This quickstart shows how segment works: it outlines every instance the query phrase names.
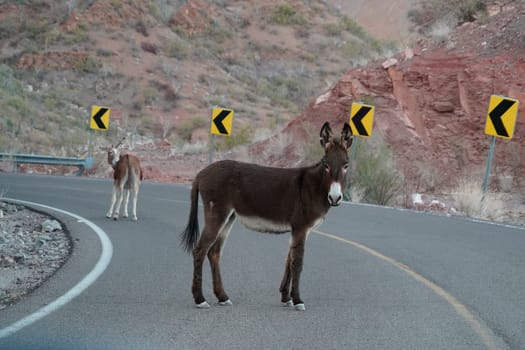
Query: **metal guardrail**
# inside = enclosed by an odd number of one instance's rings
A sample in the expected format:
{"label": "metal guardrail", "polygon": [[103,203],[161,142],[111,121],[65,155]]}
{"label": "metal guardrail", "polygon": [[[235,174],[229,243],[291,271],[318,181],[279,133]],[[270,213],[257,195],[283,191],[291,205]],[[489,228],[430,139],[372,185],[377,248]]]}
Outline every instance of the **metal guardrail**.
{"label": "metal guardrail", "polygon": [[44,155],[25,154],[5,153],[0,153],[0,161],[14,162],[13,163],[15,173],[18,169],[18,165],[23,163],[32,164],[54,165],[61,166],[75,166],[79,167],[78,176],[81,176],[84,170],[90,169],[94,163],[94,159],[91,157],[84,158],[64,157],[59,157]]}

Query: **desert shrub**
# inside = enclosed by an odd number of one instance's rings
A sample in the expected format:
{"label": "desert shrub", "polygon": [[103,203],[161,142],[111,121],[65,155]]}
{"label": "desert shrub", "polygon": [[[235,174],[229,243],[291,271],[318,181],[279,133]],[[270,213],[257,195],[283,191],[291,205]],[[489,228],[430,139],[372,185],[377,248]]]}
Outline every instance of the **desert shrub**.
{"label": "desert shrub", "polygon": [[141,49],[145,51],[153,54],[156,55],[159,53],[159,49],[157,45],[153,43],[147,42],[141,42]]}
{"label": "desert shrub", "polygon": [[145,87],[142,91],[143,98],[146,105],[151,105],[155,103],[158,99],[159,93],[157,89],[153,87]]}
{"label": "desert shrub", "polygon": [[258,79],[256,83],[255,90],[256,95],[268,97],[270,99],[275,103],[286,108],[292,108],[296,105],[307,103],[307,101],[315,92],[318,88],[312,80],[307,77],[291,72],[290,75],[282,74],[276,74],[272,76]]}
{"label": "desert shrub", "polygon": [[362,42],[355,40],[349,40],[349,41],[345,43],[342,47],[342,51],[345,56],[348,57],[353,57],[368,56],[369,51],[366,45]]}
{"label": "desert shrub", "polygon": [[18,96],[14,96],[6,100],[6,105],[12,108],[16,111],[16,113],[22,117],[26,117],[30,115],[30,110],[26,102],[24,99]]}
{"label": "desert shrub", "polygon": [[455,26],[467,22],[471,22],[475,20],[477,16],[486,12],[487,0],[428,0],[420,2],[418,7],[410,10],[407,17],[419,28],[426,33],[438,23],[444,23],[448,22],[450,25]]}
{"label": "desert shrub", "polygon": [[342,30],[341,26],[339,24],[335,23],[329,23],[325,25],[324,26],[324,30],[328,36],[337,36],[341,34]]}
{"label": "desert shrub", "polygon": [[0,21],[0,39],[7,39],[11,37],[17,33],[18,32],[18,28],[19,26],[15,18],[9,17],[7,18],[1,20],[3,21]]}
{"label": "desert shrub", "polygon": [[349,17],[347,16],[343,16],[341,20],[340,26],[345,30],[348,31],[353,34],[359,38],[363,39],[367,39],[368,35],[364,29],[356,22]]}
{"label": "desert shrub", "polygon": [[232,30],[225,26],[221,26],[221,25],[216,24],[211,26],[210,27],[207,33],[208,37],[213,40],[213,42],[217,44],[221,44],[233,38],[234,34]]}
{"label": "desert shrub", "polygon": [[191,137],[193,132],[195,129],[204,127],[207,123],[205,119],[201,117],[197,117],[190,120],[184,122],[178,127],[177,128],[177,132],[181,139],[185,141],[191,141]]}
{"label": "desert shrub", "polygon": [[274,24],[285,25],[306,25],[308,22],[306,18],[299,12],[296,11],[292,5],[286,3],[278,6],[273,10],[270,16],[270,22]]}
{"label": "desert shrub", "polygon": [[122,8],[122,0],[111,0],[110,3],[113,8],[118,11],[119,10]]}
{"label": "desert shrub", "polygon": [[401,191],[403,183],[403,176],[394,168],[391,150],[379,137],[374,135],[373,138],[376,143],[368,142],[367,143],[361,142],[352,146],[357,148],[353,151],[355,155],[349,176],[350,181],[345,191],[347,195],[352,193],[352,187],[357,187],[361,193],[361,201],[368,203],[382,205],[391,205],[397,196]]}
{"label": "desert shrub", "polygon": [[89,38],[88,33],[88,27],[86,24],[80,23],[79,25],[75,27],[71,30],[64,33],[58,38],[62,40],[67,44],[72,44],[84,42]]}
{"label": "desert shrub", "polygon": [[16,79],[14,71],[8,66],[4,64],[0,64],[0,88],[6,92],[12,95],[24,95],[24,91],[20,81]]}
{"label": "desert shrub", "polygon": [[453,192],[453,195],[457,209],[461,212],[470,217],[478,215],[481,211],[481,201],[483,193],[482,188],[481,181],[473,179],[466,178],[462,178],[458,183],[456,187]]}
{"label": "desert shrub", "polygon": [[90,56],[88,56],[78,60],[75,64],[75,70],[87,73],[91,73],[95,71],[97,66],[97,61],[94,57]]}
{"label": "desert shrub", "polygon": [[469,217],[489,219],[496,219],[501,213],[504,207],[504,203],[499,199],[497,194],[488,192],[483,195],[482,183],[480,179],[465,177],[459,180],[452,193],[455,203],[457,209]]}
{"label": "desert shrub", "polygon": [[231,149],[238,146],[248,144],[252,140],[253,134],[253,128],[249,125],[245,125],[232,131],[231,136],[222,138],[226,149]]}
{"label": "desert shrub", "polygon": [[172,40],[166,44],[166,45],[163,49],[164,52],[166,56],[171,57],[178,58],[176,59],[182,60],[186,59],[188,57],[189,51],[188,45],[183,41],[178,39],[174,40]]}

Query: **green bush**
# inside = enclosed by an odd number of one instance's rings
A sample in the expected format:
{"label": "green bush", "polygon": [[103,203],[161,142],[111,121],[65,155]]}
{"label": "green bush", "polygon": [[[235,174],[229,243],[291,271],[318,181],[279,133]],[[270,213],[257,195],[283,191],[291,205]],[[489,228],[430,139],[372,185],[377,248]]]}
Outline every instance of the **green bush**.
{"label": "green bush", "polygon": [[[362,190],[362,202],[381,205],[388,205],[392,204],[396,197],[401,191],[403,183],[403,177],[394,167],[392,163],[392,155],[388,146],[379,140],[377,146],[368,141],[363,141],[353,145],[356,148],[350,175],[350,182],[345,191],[347,195],[350,191],[350,186],[355,186]],[[378,136],[375,136],[376,141]]]}
{"label": "green bush", "polygon": [[26,117],[30,115],[30,111],[25,100],[17,95],[6,100],[6,105],[12,108],[17,112],[16,113],[22,117]]}
{"label": "green bush", "polygon": [[22,86],[20,82],[16,79],[14,71],[8,66],[4,64],[0,64],[0,89],[7,93],[11,95],[16,95],[20,96],[25,94]]}
{"label": "green bush", "polygon": [[345,30],[353,34],[359,38],[363,39],[367,39],[368,35],[364,29],[356,22],[349,17],[347,16],[343,16],[341,20],[341,22],[340,26]]}
{"label": "green bush", "polygon": [[187,58],[189,53],[189,49],[187,44],[183,41],[178,39],[177,40],[173,40],[168,43],[164,48],[164,52],[168,57],[172,57],[176,58],[180,60],[183,60]]}
{"label": "green bush", "polygon": [[470,22],[475,20],[477,14],[486,10],[486,5],[485,1],[481,0],[457,0],[453,1],[449,0],[452,4],[451,8],[455,9],[455,13],[456,17],[459,21],[459,23]]}
{"label": "green bush", "polygon": [[75,70],[82,72],[89,73],[91,73],[95,71],[97,67],[97,61],[94,57],[90,56],[85,57],[79,60],[75,63]]}
{"label": "green bush", "polygon": [[427,0],[420,3],[416,8],[412,9],[408,12],[408,18],[418,27],[425,31],[427,31],[439,22],[450,22],[452,19],[452,25],[458,25],[467,22],[471,22],[475,20],[477,15],[486,13],[487,0]]}
{"label": "green bush", "polygon": [[201,117],[197,117],[190,120],[184,122],[178,127],[177,128],[177,133],[180,137],[183,140],[188,142],[191,141],[191,137],[193,132],[195,129],[204,127],[207,123],[205,119]]}
{"label": "green bush", "polygon": [[8,17],[3,19],[0,22],[0,39],[7,39],[18,33],[19,29],[19,24],[18,24],[16,19],[12,17]]}
{"label": "green bush", "polygon": [[342,30],[341,26],[339,24],[333,23],[329,23],[324,26],[324,29],[327,35],[332,36],[337,36],[341,34]]}
{"label": "green bush", "polygon": [[286,3],[278,6],[273,10],[270,16],[270,22],[274,24],[285,25],[306,25],[308,22],[306,18],[302,14],[297,12],[290,4]]}
{"label": "green bush", "polygon": [[54,41],[62,41],[69,45],[74,44],[81,43],[87,41],[89,37],[88,34],[88,30],[87,25],[81,23],[73,29],[64,33],[60,33],[58,36],[54,37]]}
{"label": "green bush", "polygon": [[231,149],[237,146],[242,145],[249,144],[253,136],[253,130],[250,125],[246,125],[232,131],[232,135],[228,137],[224,137],[224,143],[227,149]]}

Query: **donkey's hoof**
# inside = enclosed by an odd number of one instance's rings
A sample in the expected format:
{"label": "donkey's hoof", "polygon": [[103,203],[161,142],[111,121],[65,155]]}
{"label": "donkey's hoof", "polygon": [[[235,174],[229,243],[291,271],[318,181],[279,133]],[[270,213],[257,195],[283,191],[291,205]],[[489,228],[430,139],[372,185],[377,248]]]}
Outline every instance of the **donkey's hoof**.
{"label": "donkey's hoof", "polygon": [[111,218],[111,213],[107,213],[106,216],[106,218]]}
{"label": "donkey's hoof", "polygon": [[128,214],[123,214],[122,217],[124,218],[128,218]]}
{"label": "donkey's hoof", "polygon": [[306,309],[304,303],[298,303],[300,304],[295,304],[294,307],[295,310],[300,311],[305,311]]}
{"label": "donkey's hoof", "polygon": [[115,221],[119,220],[118,219],[118,216],[114,216],[113,219]]}
{"label": "donkey's hoof", "polygon": [[232,301],[229,299],[226,300],[221,302],[222,301],[219,301],[219,305],[224,306],[229,306],[233,305]]}
{"label": "donkey's hoof", "polygon": [[137,221],[138,219],[136,215],[132,215],[131,220],[133,221]]}
{"label": "donkey's hoof", "polygon": [[286,302],[281,302],[281,306],[286,307],[294,306],[293,305],[293,303],[291,299]]}
{"label": "donkey's hoof", "polygon": [[203,303],[197,304],[196,303],[196,307],[200,309],[205,309],[210,308],[210,306],[208,302],[206,301],[201,302]]}

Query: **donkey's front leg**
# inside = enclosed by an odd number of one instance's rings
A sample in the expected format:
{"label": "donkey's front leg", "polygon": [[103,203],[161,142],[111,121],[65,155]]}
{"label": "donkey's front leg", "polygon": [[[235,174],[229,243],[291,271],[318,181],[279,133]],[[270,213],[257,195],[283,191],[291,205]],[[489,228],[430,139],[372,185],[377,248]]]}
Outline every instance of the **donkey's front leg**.
{"label": "donkey's front leg", "polygon": [[305,307],[304,303],[301,299],[299,289],[300,275],[302,271],[303,265],[304,250],[305,246],[306,236],[306,230],[300,230],[298,231],[293,231],[292,236],[289,253],[290,257],[291,286],[291,294],[293,305],[296,310],[304,311]]}

